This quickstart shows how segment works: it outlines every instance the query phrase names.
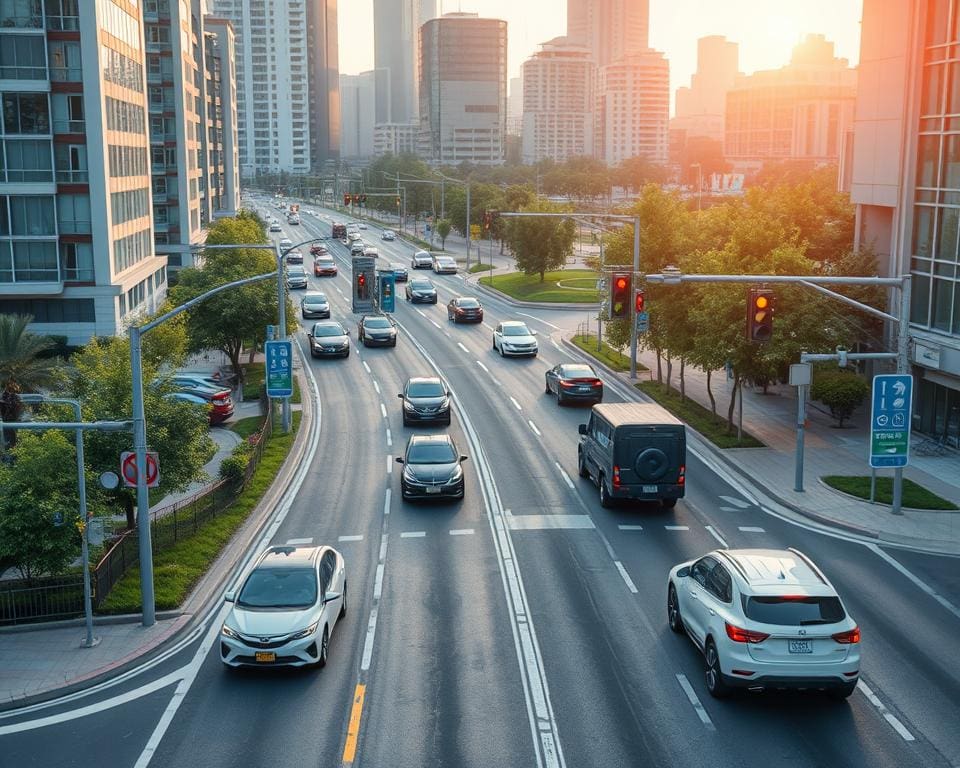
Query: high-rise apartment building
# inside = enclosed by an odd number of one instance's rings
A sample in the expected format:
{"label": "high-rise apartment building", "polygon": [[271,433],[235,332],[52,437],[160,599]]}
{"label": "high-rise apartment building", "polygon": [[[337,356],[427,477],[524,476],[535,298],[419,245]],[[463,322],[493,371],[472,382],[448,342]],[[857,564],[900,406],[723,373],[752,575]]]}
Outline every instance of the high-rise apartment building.
{"label": "high-rise apartment building", "polygon": [[522,77],[509,78],[508,87],[506,129],[507,135],[520,136],[522,132],[523,98],[523,84]]}
{"label": "high-rise apartment building", "polygon": [[722,142],[724,138],[726,99],[727,92],[734,87],[738,73],[738,44],[727,40],[722,36],[707,36],[697,40],[697,71],[692,75],[690,87],[679,87],[675,94],[675,115],[670,124],[671,129],[683,130],[687,138],[694,137],[706,137]]}
{"label": "high-rise apartment building", "polygon": [[229,20],[234,27],[236,47],[239,157],[243,176],[283,171],[304,173],[339,154],[339,81],[336,45],[336,0],[212,0],[212,14]]}
{"label": "high-rise apartment building", "polygon": [[503,162],[505,149],[507,42],[507,24],[504,20],[481,18],[476,14],[451,13],[424,23],[420,38],[420,133],[418,144],[420,154],[430,162],[455,165],[464,162],[483,164],[499,164]]}
{"label": "high-rise apartment building", "polygon": [[654,163],[666,164],[668,157],[669,123],[669,64],[662,53],[648,49],[643,52],[629,54],[619,60],[599,68],[597,82],[597,100],[594,148],[595,154],[609,165],[613,166],[633,157],[643,157]]}
{"label": "high-rise apartment building", "polygon": [[766,160],[800,159],[815,162],[835,161],[839,159],[842,137],[852,124],[857,85],[857,73],[845,59],[834,57],[834,46],[821,35],[808,35],[806,39],[795,47],[789,65],[777,70],[759,71],[749,75],[739,75],[735,84],[727,93],[725,121],[725,157],[743,170],[758,167]]}
{"label": "high-rise apartment building", "polygon": [[228,20],[207,16],[204,20],[206,47],[206,91],[204,123],[206,130],[202,143],[203,160],[200,165],[206,181],[208,213],[200,212],[213,218],[235,216],[240,206],[240,189],[237,106],[235,39],[232,25]]}
{"label": "high-rise apartment building", "polygon": [[2,93],[4,166],[0,173],[0,312],[32,315],[34,333],[65,335],[71,344],[86,343],[92,336],[120,334],[133,316],[156,309],[167,290],[166,257],[154,255],[149,155],[148,95],[142,10],[147,5],[108,0],[79,3],[51,0],[45,3],[5,3],[0,6],[0,50],[10,52],[0,67]]}
{"label": "high-rise apartment building", "polygon": [[915,380],[913,429],[957,441],[960,431],[960,233],[960,143],[954,122],[960,110],[960,92],[954,87],[960,11],[958,0],[864,0],[856,114],[849,174],[851,198],[856,205],[856,246],[871,246],[879,255],[881,273],[893,276],[911,274],[910,359]]}
{"label": "high-rise apartment building", "polygon": [[376,70],[372,70],[356,75],[340,75],[341,121],[341,155],[345,158],[368,158],[374,155],[374,132],[376,108]]}
{"label": "high-rise apartment building", "polygon": [[437,0],[374,0],[374,58],[375,68],[385,70],[388,74],[386,82],[380,81],[380,93],[377,98],[388,106],[388,114],[378,116],[378,122],[406,123],[416,121],[419,115],[419,33],[423,24],[437,16]]}
{"label": "high-rise apartment building", "polygon": [[593,59],[598,67],[617,61],[627,55],[644,51],[649,47],[649,0],[567,0],[567,37],[588,47],[593,54]]}
{"label": "high-rise apartment building", "polygon": [[403,154],[413,154],[417,152],[419,125],[418,121],[409,123],[377,123],[374,128],[374,155],[379,156],[390,154],[397,156]]}
{"label": "high-rise apartment building", "polygon": [[585,46],[561,37],[542,44],[541,49],[522,64],[523,93],[522,124],[522,158],[525,163],[534,163],[543,159],[551,159],[561,164],[571,157],[593,155],[596,68],[589,49]]}

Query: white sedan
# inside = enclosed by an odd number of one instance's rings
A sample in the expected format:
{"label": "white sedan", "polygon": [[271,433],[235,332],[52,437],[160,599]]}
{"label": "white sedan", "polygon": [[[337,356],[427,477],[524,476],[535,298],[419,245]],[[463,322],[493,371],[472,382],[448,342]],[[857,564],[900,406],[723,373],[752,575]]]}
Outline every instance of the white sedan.
{"label": "white sedan", "polygon": [[228,591],[224,599],[233,605],[222,626],[220,640],[221,661],[228,667],[255,666],[325,666],[328,656],[330,636],[339,619],[345,615],[347,608],[347,584],[344,561],[340,553],[330,547],[271,546],[257,558],[238,592]]}
{"label": "white sedan", "polygon": [[501,356],[537,356],[538,352],[537,332],[529,330],[526,324],[521,321],[504,321],[497,325],[493,334],[493,350],[499,352]]}

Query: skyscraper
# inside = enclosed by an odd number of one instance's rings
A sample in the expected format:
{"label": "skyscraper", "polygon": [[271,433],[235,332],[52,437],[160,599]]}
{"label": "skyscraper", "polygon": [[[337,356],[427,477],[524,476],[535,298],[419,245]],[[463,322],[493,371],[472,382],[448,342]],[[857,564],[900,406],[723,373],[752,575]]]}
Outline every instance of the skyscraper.
{"label": "skyscraper", "polygon": [[668,157],[669,120],[669,64],[662,53],[648,49],[643,52],[633,53],[600,68],[598,72],[595,153],[609,165],[616,165],[630,158],[640,156],[659,164],[666,164]]}
{"label": "skyscraper", "polygon": [[376,71],[370,70],[356,75],[340,75],[341,121],[341,155],[345,158],[368,158],[374,154],[375,97]]}
{"label": "skyscraper", "polygon": [[417,120],[419,113],[418,93],[419,79],[419,31],[424,23],[437,16],[437,0],[374,0],[374,52],[375,68],[387,70],[389,74],[388,92],[378,94],[378,104],[389,103],[389,114],[378,122],[404,123]]}
{"label": "skyscraper", "polygon": [[649,47],[649,0],[567,0],[567,38],[585,45],[592,51],[595,63],[600,66],[616,61],[629,54],[643,51]]}
{"label": "skyscraper", "polygon": [[722,141],[724,136],[724,118],[727,92],[734,86],[738,72],[738,44],[727,40],[722,36],[707,36],[697,40],[697,71],[692,75],[690,87],[679,87],[676,92],[675,116],[671,122],[671,129],[683,129],[687,138],[700,136]]}
{"label": "skyscraper", "polygon": [[326,161],[339,159],[340,153],[340,134],[341,118],[340,111],[337,0],[307,0],[307,23],[308,27],[307,44],[309,76],[309,118],[311,166],[315,170],[320,168]]}

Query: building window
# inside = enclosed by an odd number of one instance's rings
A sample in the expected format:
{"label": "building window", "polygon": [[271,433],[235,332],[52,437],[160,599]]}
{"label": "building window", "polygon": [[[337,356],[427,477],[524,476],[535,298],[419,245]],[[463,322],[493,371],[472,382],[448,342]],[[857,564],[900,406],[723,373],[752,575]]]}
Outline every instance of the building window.
{"label": "building window", "polygon": [[79,42],[71,41],[49,41],[49,57],[50,81],[63,81],[78,82],[82,81],[81,47]]}
{"label": "building window", "polygon": [[92,244],[88,243],[62,243],[61,248],[64,276],[64,281],[79,282],[95,282],[95,272],[94,268]]}
{"label": "building window", "polygon": [[0,313],[29,315],[33,317],[33,324],[95,322],[95,303],[93,298],[85,299],[8,299],[0,300]]}
{"label": "building window", "polygon": [[[50,182],[54,181],[53,174],[51,144],[50,140],[6,140],[4,144],[6,158],[5,181],[10,182]],[[0,170],[0,178],[4,174]]]}
{"label": "building window", "polygon": [[153,178],[152,182],[153,194],[157,196],[166,196],[167,192],[167,180],[165,176],[158,176]]}
{"label": "building window", "polygon": [[3,117],[4,133],[8,135],[15,134],[50,134],[50,121],[49,106],[46,94],[38,93],[22,93],[4,92],[3,97]]}
{"label": "building window", "polygon": [[27,28],[43,28],[43,11],[39,0],[0,0],[0,27],[8,28],[12,27]]}
{"label": "building window", "polygon": [[10,234],[14,236],[53,236],[57,234],[54,209],[54,196],[12,196],[7,199],[9,203],[9,214]]}
{"label": "building window", "polygon": [[[85,121],[82,95],[56,93],[51,95],[52,116],[54,133],[83,133],[85,129]],[[112,101],[108,96],[107,102]]]}
{"label": "building window", "polygon": [[92,229],[89,197],[85,195],[70,195],[62,194],[57,196],[58,224],[59,232],[63,234],[90,234]]}
{"label": "building window", "polygon": [[4,35],[3,44],[0,48],[0,79],[30,79],[43,80],[47,79],[47,70],[44,46],[44,37],[39,35],[13,35]]}
{"label": "building window", "polygon": [[57,30],[79,30],[79,0],[45,0],[45,9],[48,29]]}
{"label": "building window", "polygon": [[[13,240],[12,244],[13,282],[59,282],[60,274],[57,253],[57,243],[53,241],[31,241]],[[2,269],[0,269],[0,280],[3,280]]]}
{"label": "building window", "polygon": [[85,144],[70,145],[62,144],[55,144],[54,148],[56,175],[56,181],[63,183],[84,183],[88,181],[87,148]]}

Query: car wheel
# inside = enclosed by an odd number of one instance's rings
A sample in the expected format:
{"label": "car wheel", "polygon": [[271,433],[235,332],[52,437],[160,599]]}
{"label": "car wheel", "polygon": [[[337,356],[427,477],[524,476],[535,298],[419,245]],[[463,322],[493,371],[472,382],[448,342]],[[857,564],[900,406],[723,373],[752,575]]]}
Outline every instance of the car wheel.
{"label": "car wheel", "polygon": [[451,424],[451,417],[450,413],[448,413],[446,418],[445,425],[449,427]]}
{"label": "car wheel", "polygon": [[662,499],[662,504],[664,508],[671,509],[675,507],[678,499]]}
{"label": "car wheel", "polygon": [[497,351],[497,347],[495,339],[492,342],[492,349],[495,351]]}
{"label": "car wheel", "polygon": [[325,625],[320,643],[319,654],[316,664],[317,668],[322,668],[326,666],[328,653],[329,639],[329,632],[327,627]]}
{"label": "car wheel", "polygon": [[705,653],[706,668],[705,675],[707,688],[710,694],[715,698],[725,698],[729,696],[731,691],[728,685],[723,681],[717,649],[713,640],[709,639],[706,646]]}
{"label": "car wheel", "polygon": [[589,472],[584,461],[582,451],[578,451],[578,472],[580,477],[585,478],[589,477]]}
{"label": "car wheel", "polygon": [[674,585],[670,584],[668,591],[667,609],[668,613],[668,624],[672,632],[679,634],[683,633],[684,629],[680,612],[676,591]]}
{"label": "car wheel", "polygon": [[850,697],[856,688],[856,683],[852,683],[838,688],[827,689],[826,693],[829,698],[838,701],[842,701]]}
{"label": "car wheel", "polygon": [[396,347],[397,343],[397,341],[395,338],[390,345],[392,347]]}
{"label": "car wheel", "polygon": [[545,382],[545,394],[551,394],[551,390],[548,382]]}
{"label": "car wheel", "polygon": [[347,611],[347,583],[345,580],[342,593],[342,603],[340,611],[338,615],[338,619],[342,619],[346,615]]}
{"label": "car wheel", "polygon": [[438,303],[438,299],[436,298],[434,298],[432,302],[432,304],[436,305]]}
{"label": "car wheel", "polygon": [[405,427],[409,426],[410,423],[405,414],[402,419],[402,425]]}
{"label": "car wheel", "polygon": [[562,395],[558,389],[557,396],[557,406],[563,406],[564,404],[564,399]]}
{"label": "car wheel", "polygon": [[344,353],[344,357],[347,358],[350,356],[350,351],[349,349]]}
{"label": "car wheel", "polygon": [[606,487],[604,476],[601,474],[598,479],[599,496],[601,507],[606,508],[610,508],[612,505],[612,500]]}
{"label": "car wheel", "polygon": [[501,357],[505,357],[504,348],[503,350],[502,343],[499,347],[499,353]]}

